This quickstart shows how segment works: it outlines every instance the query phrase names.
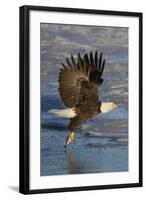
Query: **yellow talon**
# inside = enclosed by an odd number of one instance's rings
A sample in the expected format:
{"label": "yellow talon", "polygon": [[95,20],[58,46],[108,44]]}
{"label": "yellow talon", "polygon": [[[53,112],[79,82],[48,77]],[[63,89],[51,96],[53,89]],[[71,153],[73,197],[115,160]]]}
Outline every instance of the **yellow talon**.
{"label": "yellow talon", "polygon": [[74,139],[74,132],[71,132],[68,137],[66,143],[67,145],[71,143]]}

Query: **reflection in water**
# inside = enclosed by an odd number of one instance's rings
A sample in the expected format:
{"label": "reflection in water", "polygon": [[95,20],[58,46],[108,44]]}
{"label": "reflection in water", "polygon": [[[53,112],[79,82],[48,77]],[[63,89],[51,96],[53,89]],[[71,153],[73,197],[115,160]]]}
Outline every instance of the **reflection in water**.
{"label": "reflection in water", "polygon": [[75,155],[74,151],[70,150],[68,151],[66,151],[67,156],[68,168],[68,174],[74,174],[79,173],[79,169],[77,169],[77,164]]}
{"label": "reflection in water", "polygon": [[[115,172],[120,170],[121,171],[126,171],[128,168],[128,158],[126,154],[124,156],[123,152],[127,152],[127,146],[121,146],[119,150],[119,146],[110,144],[106,145],[102,145],[98,146],[97,144],[90,143],[86,145],[86,155],[83,149],[81,151],[80,147],[76,147],[72,149],[71,150],[69,145],[68,148],[66,152],[67,160],[67,164],[68,174],[76,174],[87,173],[108,172],[113,171],[113,163],[116,167],[114,170]],[[123,163],[123,159],[127,160],[125,161],[127,162]],[[90,172],[89,169],[93,169]],[[123,151],[121,154],[121,149]]]}

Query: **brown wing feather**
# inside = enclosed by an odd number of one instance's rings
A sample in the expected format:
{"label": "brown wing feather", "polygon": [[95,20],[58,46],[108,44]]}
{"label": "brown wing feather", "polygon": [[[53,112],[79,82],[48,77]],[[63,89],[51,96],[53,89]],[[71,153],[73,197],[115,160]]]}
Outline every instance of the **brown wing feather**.
{"label": "brown wing feather", "polygon": [[67,64],[62,63],[62,67],[60,70],[59,77],[58,82],[59,80],[59,92],[62,100],[65,106],[71,108],[76,106],[78,102],[81,88],[81,82],[84,81],[89,82],[89,68],[87,71],[87,69],[83,63],[83,61],[80,56],[80,54],[78,54],[78,62],[76,63],[74,58],[71,54],[71,60],[70,60],[67,58],[66,60]]}
{"label": "brown wing feather", "polygon": [[103,81],[102,76],[104,70],[105,64],[105,60],[103,60],[102,55],[102,53],[100,53],[99,57],[97,52],[96,50],[94,57],[92,52],[91,50],[89,57],[86,53],[84,56],[83,62],[85,63],[87,67],[86,67],[87,69],[90,68],[90,81],[92,81],[98,85],[99,86],[101,85]]}

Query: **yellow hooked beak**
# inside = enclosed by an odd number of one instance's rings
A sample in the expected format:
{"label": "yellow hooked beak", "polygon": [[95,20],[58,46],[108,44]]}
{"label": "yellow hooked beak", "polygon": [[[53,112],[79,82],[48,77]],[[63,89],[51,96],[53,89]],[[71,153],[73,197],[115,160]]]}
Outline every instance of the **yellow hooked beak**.
{"label": "yellow hooked beak", "polygon": [[68,137],[66,143],[66,145],[70,144],[74,139],[74,132],[71,132]]}

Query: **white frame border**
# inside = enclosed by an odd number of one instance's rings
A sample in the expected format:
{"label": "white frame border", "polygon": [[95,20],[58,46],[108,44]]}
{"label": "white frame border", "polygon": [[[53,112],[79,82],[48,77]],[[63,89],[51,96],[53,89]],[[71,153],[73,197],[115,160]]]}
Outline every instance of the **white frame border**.
{"label": "white frame border", "polygon": [[[139,131],[139,87],[138,89],[139,83],[139,32],[139,17],[114,16],[110,15],[70,13],[49,12],[39,11],[30,11],[30,52],[30,110],[30,161],[29,159],[30,167],[30,189],[44,189],[53,188],[89,186],[98,185],[126,184],[139,182],[139,135],[137,134]],[[129,172],[123,172],[88,174],[76,175],[46,176],[40,177],[40,23],[76,24],[83,25],[111,26],[124,27],[129,27]]]}

